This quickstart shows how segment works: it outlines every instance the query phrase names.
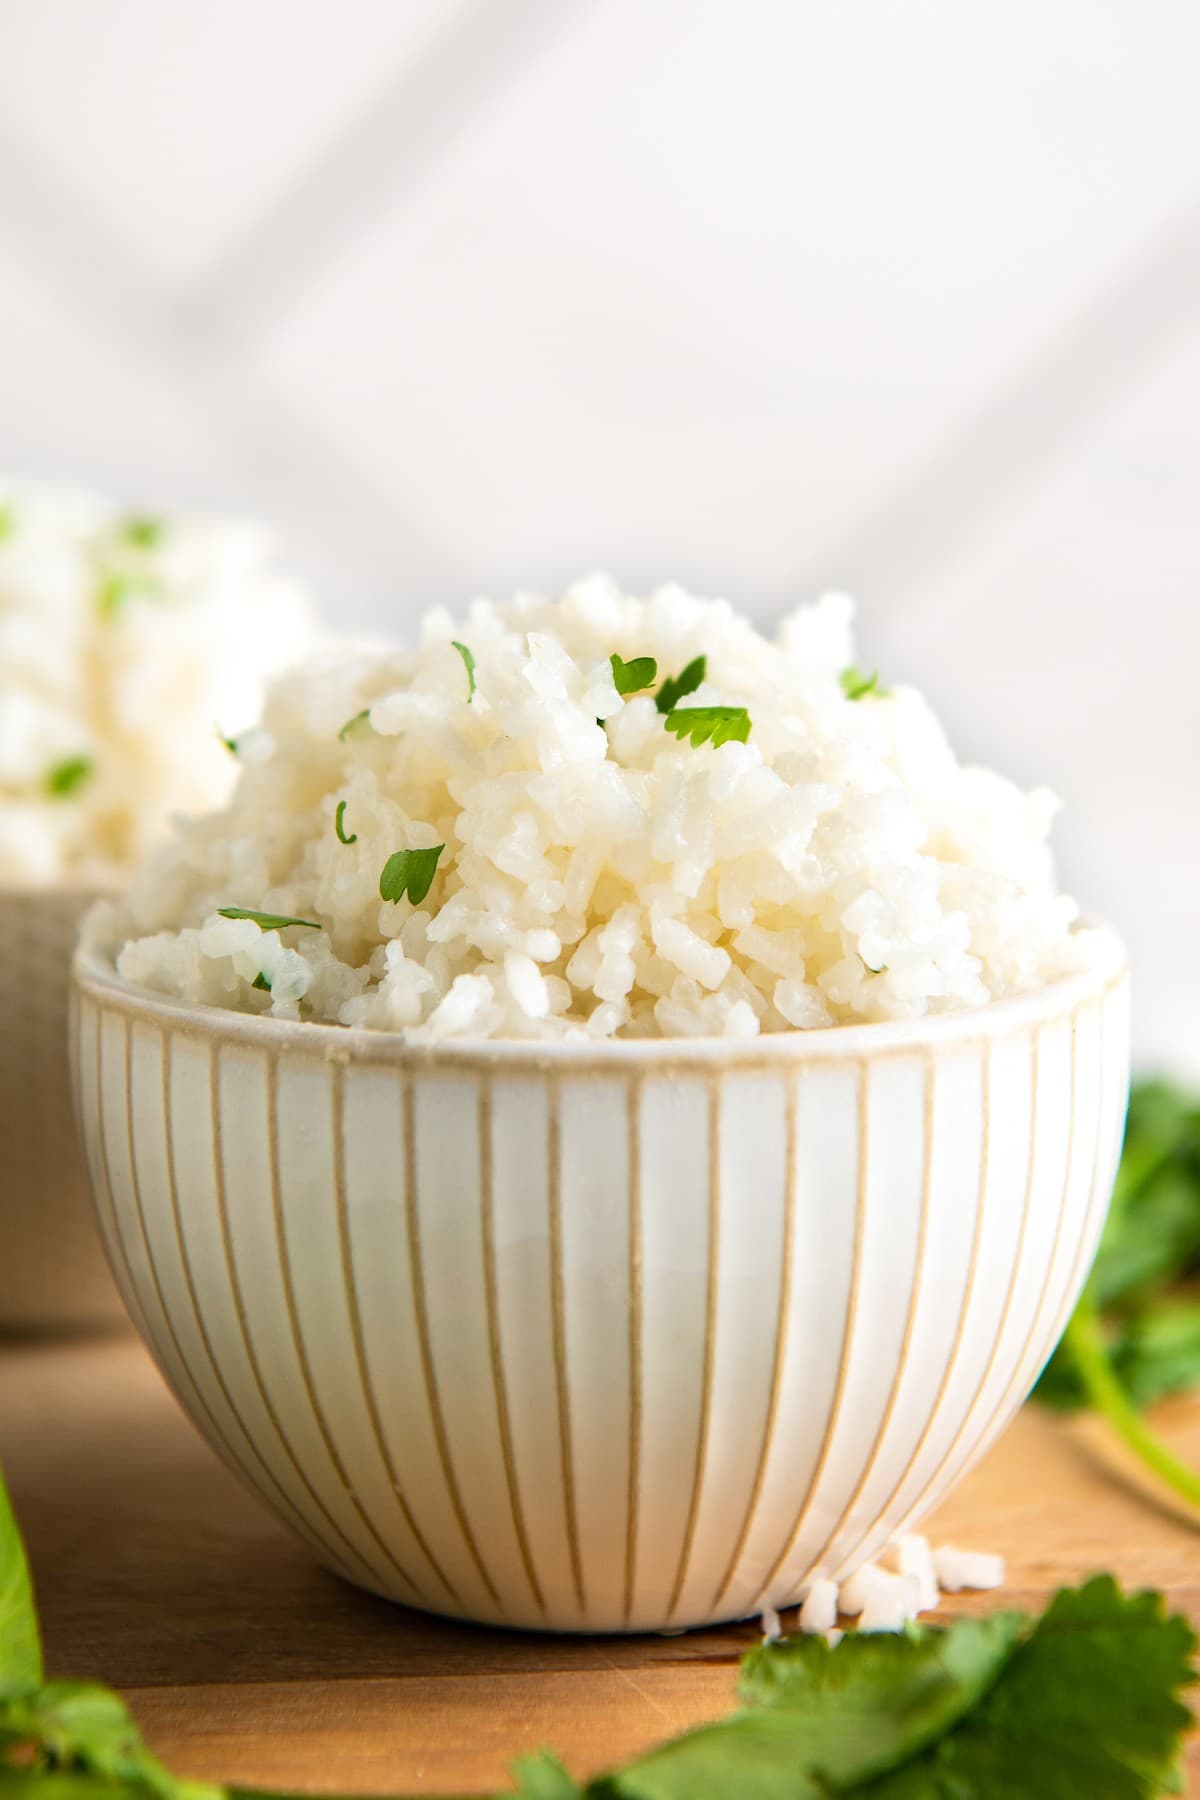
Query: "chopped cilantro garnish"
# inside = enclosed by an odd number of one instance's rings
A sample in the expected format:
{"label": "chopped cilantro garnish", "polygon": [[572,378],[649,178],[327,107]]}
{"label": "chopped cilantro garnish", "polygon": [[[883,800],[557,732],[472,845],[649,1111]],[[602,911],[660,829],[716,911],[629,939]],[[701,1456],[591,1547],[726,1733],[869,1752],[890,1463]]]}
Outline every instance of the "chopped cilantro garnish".
{"label": "chopped cilantro garnish", "polygon": [[222,733],[218,726],[217,731],[217,735],[220,741],[230,754],[236,757],[238,753],[238,743],[236,739],[227,736]]}
{"label": "chopped cilantro garnish", "polygon": [[404,850],[392,854],[384,866],[380,879],[380,895],[385,901],[398,902],[406,892],[411,903],[416,906],[422,902],[430,890],[437,868],[439,859],[445,848],[444,843],[435,847]]}
{"label": "chopped cilantro garnish", "polygon": [[97,594],[97,605],[102,619],[112,621],[135,599],[153,599],[161,596],[161,585],[151,576],[112,572],[102,579]]}
{"label": "chopped cilantro garnish", "polygon": [[14,533],[16,526],[16,516],[15,509],[11,502],[0,502],[0,543]]}
{"label": "chopped cilantro garnish", "polygon": [[657,679],[657,662],[653,657],[643,656],[626,662],[615,652],[610,658],[614,684],[619,695],[624,697],[641,691],[650,686]]}
{"label": "chopped cilantro garnish", "polygon": [[368,720],[370,709],[364,708],[348,720],[340,729],[338,733],[339,740],[344,742],[349,734],[359,725]]}
{"label": "chopped cilantro garnish", "polygon": [[145,549],[153,549],[160,546],[165,536],[166,526],[162,519],[149,515],[131,515],[123,522],[123,534],[127,542],[134,547]]}
{"label": "chopped cilantro garnish", "polygon": [[46,789],[50,796],[57,799],[64,799],[73,796],[93,775],[95,767],[94,757],[84,753],[66,758],[54,766],[46,776]]}
{"label": "chopped cilantro garnish", "polygon": [[220,916],[233,920],[251,920],[263,931],[281,930],[292,926],[319,930],[323,929],[320,923],[299,918],[237,907],[218,908]]}
{"label": "chopped cilantro garnish", "polygon": [[729,741],[747,742],[751,729],[751,722],[746,707],[698,707],[694,708],[676,708],[667,715],[665,721],[666,729],[681,739],[688,738],[695,747],[710,741],[716,748]]}
{"label": "chopped cilantro garnish", "polygon": [[261,970],[255,977],[251,985],[254,989],[270,993],[272,990],[272,982]]}
{"label": "chopped cilantro garnish", "polygon": [[689,662],[678,676],[666,678],[656,697],[657,710],[662,714],[669,714],[678,707],[680,701],[698,689],[706,677],[706,656],[702,654]]}
{"label": "chopped cilantro garnish", "polygon": [[840,680],[844,696],[851,701],[857,701],[867,697],[889,698],[889,691],[880,685],[878,671],[866,676],[854,664],[841,671]]}
{"label": "chopped cilantro garnish", "polygon": [[358,841],[358,833],[352,833],[347,836],[344,830],[344,818],[347,805],[347,801],[343,800],[338,803],[335,816],[335,831],[338,838],[341,843],[348,846]]}
{"label": "chopped cilantro garnish", "polygon": [[473,654],[465,644],[457,640],[452,640],[452,646],[459,654],[462,659],[468,678],[468,702],[472,698],[476,690],[476,663]]}

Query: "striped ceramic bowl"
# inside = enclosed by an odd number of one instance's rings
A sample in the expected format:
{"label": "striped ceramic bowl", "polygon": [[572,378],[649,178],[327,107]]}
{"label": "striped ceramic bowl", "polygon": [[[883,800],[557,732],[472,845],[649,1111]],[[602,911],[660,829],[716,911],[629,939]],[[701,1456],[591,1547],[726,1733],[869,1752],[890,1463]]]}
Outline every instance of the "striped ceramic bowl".
{"label": "striped ceramic bowl", "polygon": [[911,1025],[870,1025],[734,1042],[664,1040],[585,1046],[505,1043],[418,1048],[386,1035],[283,1023],[170,1002],[129,986],[95,960],[78,961],[72,1028],[79,1109],[103,1232],[126,1304],[180,1400],[216,1449],[328,1565],[362,1586],[420,1608],[496,1624],[567,1631],[656,1630],[726,1620],[795,1598],[817,1571],[845,1575],[938,1501],[1020,1405],[1063,1327],[1096,1248],[1119,1149],[1128,1078],[1128,984],[1115,940],[1101,968],[1026,998]]}

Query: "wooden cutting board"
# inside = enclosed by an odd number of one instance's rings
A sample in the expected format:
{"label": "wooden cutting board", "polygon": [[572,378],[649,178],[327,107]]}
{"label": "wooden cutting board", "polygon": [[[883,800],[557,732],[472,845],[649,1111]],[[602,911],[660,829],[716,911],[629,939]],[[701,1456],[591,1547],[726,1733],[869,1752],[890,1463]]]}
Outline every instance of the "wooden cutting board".
{"label": "wooden cutting board", "polygon": [[[322,1572],[218,1463],[175,1406],[140,1345],[127,1337],[69,1345],[0,1345],[0,1455],[31,1550],[51,1673],[101,1679],[124,1691],[154,1748],[176,1772],[207,1780],[340,1793],[442,1794],[501,1788],[514,1755],[552,1746],[576,1774],[588,1775],[696,1722],[720,1715],[731,1705],[738,1656],[757,1636],[751,1624],[670,1638],[566,1639],[474,1629],[403,1610],[350,1589]],[[1106,1568],[1130,1584],[1159,1586],[1200,1626],[1200,1528],[1141,1482],[1093,1419],[1062,1423],[1030,1408],[927,1527],[934,1541],[1000,1551],[1008,1558],[1009,1585],[1002,1594],[946,1600],[945,1617],[1008,1603],[1036,1607],[1051,1589]],[[1200,1402],[1179,1402],[1160,1410],[1157,1422],[1180,1453],[1200,1463]],[[1200,1792],[1199,1745],[1190,1755],[1191,1780]]]}

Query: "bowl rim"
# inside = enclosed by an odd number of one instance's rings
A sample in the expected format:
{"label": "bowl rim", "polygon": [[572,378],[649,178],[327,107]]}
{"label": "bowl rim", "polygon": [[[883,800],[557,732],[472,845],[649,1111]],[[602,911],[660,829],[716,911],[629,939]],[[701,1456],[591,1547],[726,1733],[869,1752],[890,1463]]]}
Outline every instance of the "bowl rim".
{"label": "bowl rim", "polygon": [[109,955],[80,945],[72,958],[71,982],[74,993],[130,1019],[154,1023],[175,1034],[221,1040],[346,1064],[505,1069],[595,1068],[613,1073],[637,1067],[779,1067],[808,1061],[874,1058],[949,1045],[966,1045],[1066,1019],[1088,1002],[1099,1004],[1129,980],[1126,949],[1111,927],[1086,922],[1099,936],[1097,959],[1087,968],[1024,994],[909,1021],[878,1021],[762,1034],[753,1038],[679,1037],[554,1041],[506,1038],[457,1038],[434,1041],[411,1040],[405,1033],[306,1021],[293,1021],[176,999],[119,976]]}

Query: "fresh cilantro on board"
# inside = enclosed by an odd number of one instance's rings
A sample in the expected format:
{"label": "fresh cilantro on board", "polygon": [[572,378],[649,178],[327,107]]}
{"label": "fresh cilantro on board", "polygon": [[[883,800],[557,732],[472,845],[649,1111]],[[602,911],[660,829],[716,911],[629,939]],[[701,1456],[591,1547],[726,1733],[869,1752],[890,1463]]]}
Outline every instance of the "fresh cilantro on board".
{"label": "fresh cilantro on board", "polygon": [[627,662],[614,652],[610,658],[614,684],[617,692],[623,697],[642,691],[654,683],[657,677],[657,661],[652,657],[638,657]]}
{"label": "fresh cilantro on board", "polygon": [[57,799],[66,799],[76,794],[95,773],[95,760],[90,754],[81,753],[62,760],[51,768],[46,777],[45,786],[50,797]]}
{"label": "fresh cilantro on board", "polygon": [[660,714],[667,715],[678,707],[680,701],[696,691],[705,680],[707,663],[705,655],[701,654],[687,664],[679,675],[665,679],[656,697],[656,707]]}
{"label": "fresh cilantro on board", "polygon": [[687,737],[695,748],[709,741],[716,747],[730,741],[747,742],[751,729],[751,722],[746,707],[713,706],[715,707],[675,708],[667,715],[664,722],[667,730],[683,740]]}
{"label": "fresh cilantro on board", "polygon": [[1035,1398],[1060,1412],[1093,1406],[1154,1473],[1194,1506],[1200,1507],[1200,1478],[1169,1451],[1141,1416],[1141,1409],[1163,1396],[1200,1387],[1200,1299],[1186,1285],[1200,1273],[1200,1100],[1164,1082],[1137,1084],[1131,1096],[1125,1142],[1106,1227],[1087,1288],[1059,1346],[1035,1388]]}
{"label": "fresh cilantro on board", "polygon": [[338,803],[335,815],[335,833],[341,843],[348,846],[358,841],[358,833],[346,834],[344,828],[344,819],[347,805],[347,801],[343,800]]}
{"label": "fresh cilantro on board", "polygon": [[380,896],[385,901],[398,902],[406,892],[412,905],[417,907],[427,896],[435,876],[439,859],[445,848],[444,843],[435,847],[403,850],[392,854],[385,864],[380,876]]}
{"label": "fresh cilantro on board", "polygon": [[[684,1734],[583,1785],[546,1751],[519,1759],[513,1770],[515,1800],[826,1800],[833,1794],[860,1800],[1147,1800],[1178,1789],[1179,1755],[1192,1716],[1180,1697],[1192,1681],[1196,1639],[1183,1617],[1167,1615],[1159,1594],[1124,1595],[1109,1575],[1057,1594],[1038,1620],[1015,1611],[892,1635],[851,1633],[834,1649],[820,1637],[795,1637],[752,1649],[742,1661],[738,1709],[724,1719]],[[0,1800],[268,1800],[241,1790],[178,1781],[151,1755],[120,1697],[95,1683],[44,1682],[36,1610],[21,1538],[0,1481]]]}
{"label": "fresh cilantro on board", "polygon": [[232,906],[218,909],[219,916],[233,920],[251,920],[263,931],[281,930],[290,927],[300,927],[319,930],[323,929],[320,923],[291,916],[259,911]]}
{"label": "fresh cilantro on board", "polygon": [[457,640],[452,640],[452,646],[459,654],[463,662],[468,677],[468,703],[473,697],[476,690],[476,662],[473,654],[465,644]]}

